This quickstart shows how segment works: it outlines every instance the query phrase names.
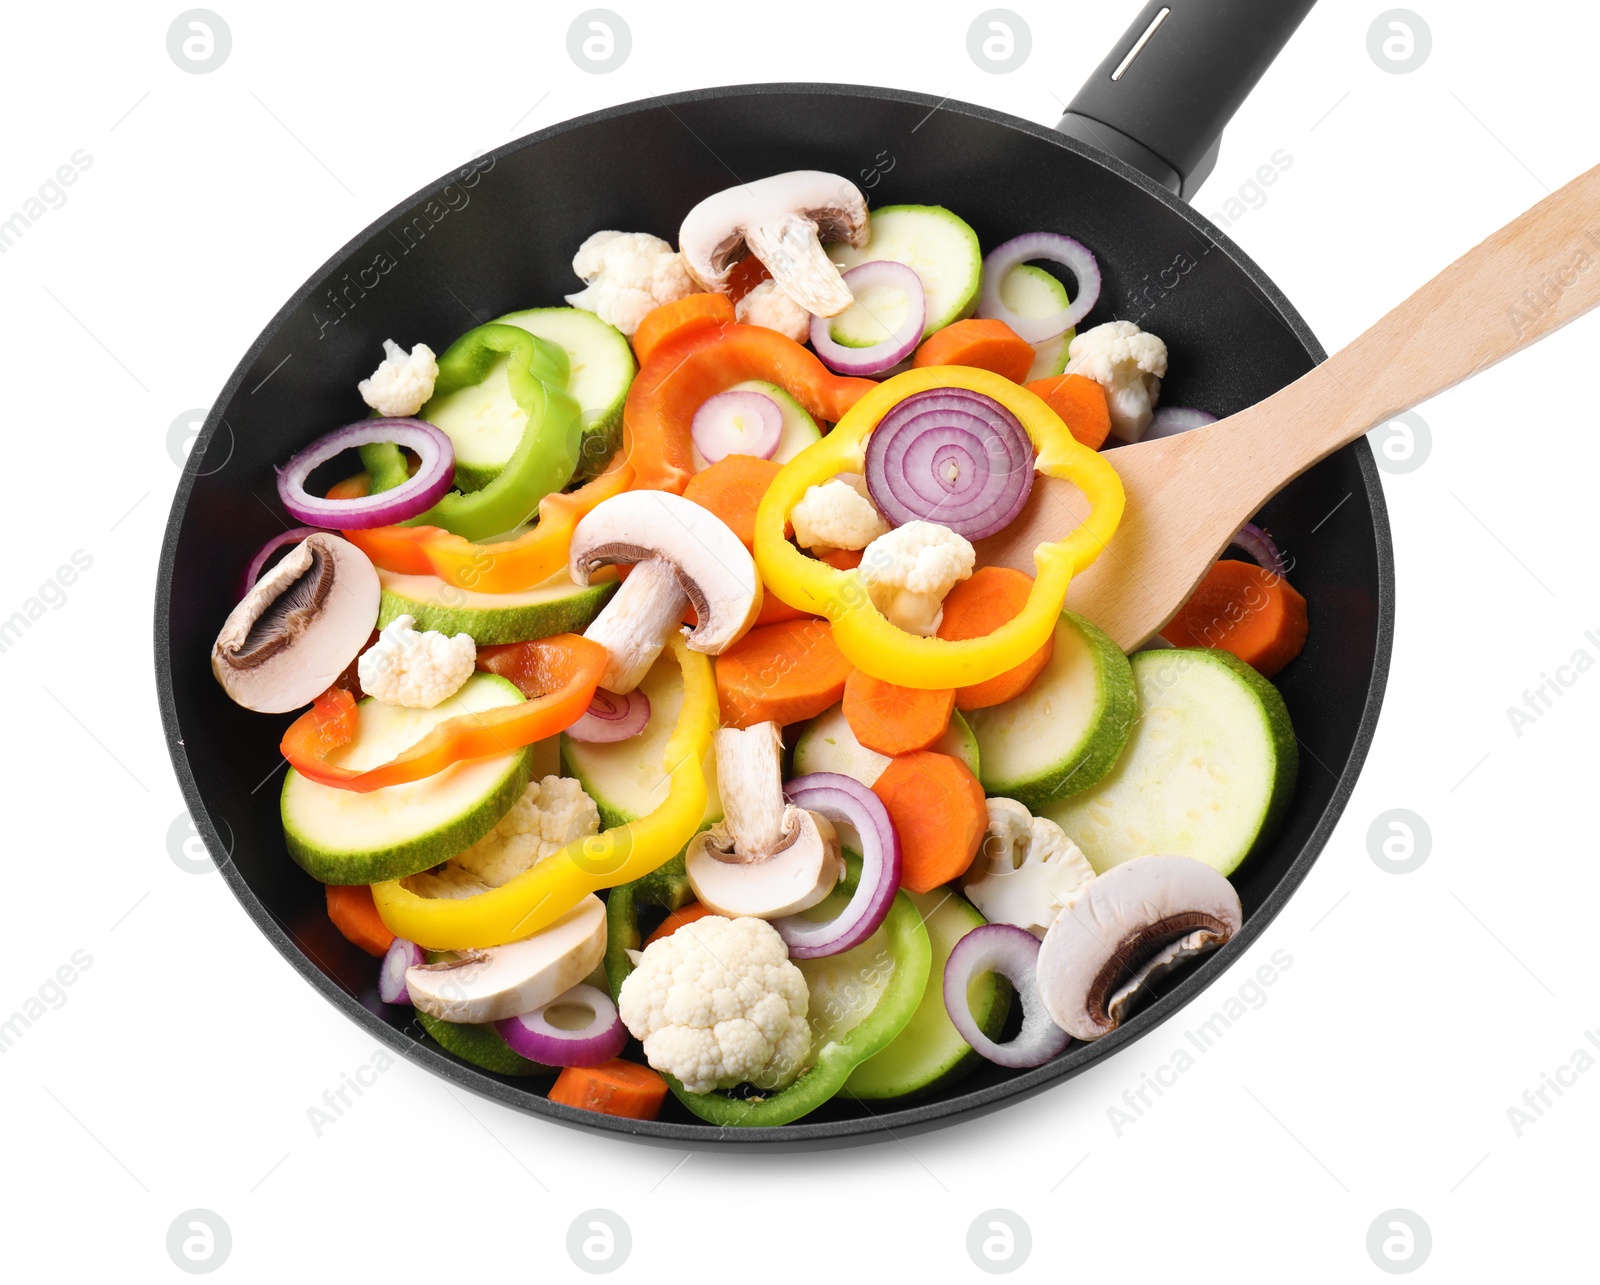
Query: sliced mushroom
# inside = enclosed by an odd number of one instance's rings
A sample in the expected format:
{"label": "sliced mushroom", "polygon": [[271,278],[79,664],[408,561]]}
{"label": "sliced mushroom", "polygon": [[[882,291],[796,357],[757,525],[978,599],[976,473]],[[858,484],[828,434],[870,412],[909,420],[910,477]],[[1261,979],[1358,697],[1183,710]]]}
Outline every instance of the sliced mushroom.
{"label": "sliced mushroom", "polygon": [[687,876],[698,900],[713,911],[731,917],[776,918],[806,910],[824,900],[844,871],[837,834],[830,821],[784,800],[781,777],[782,731],[774,721],[743,729],[722,728],[714,734],[719,792],[724,807],[724,820],[691,840],[685,858]]}
{"label": "sliced mushroom", "polygon": [[678,626],[688,606],[694,606],[698,622],[688,636],[689,648],[716,656],[744,634],[760,611],[761,595],[753,559],[736,535],[708,509],[667,491],[631,491],[609,498],[587,514],[575,528],[569,550],[569,575],[574,582],[585,586],[593,572],[606,565],[633,564],[635,568],[584,633],[607,648],[610,660],[599,686],[620,695],[634,691]]}
{"label": "sliced mushroom", "polygon": [[1225,877],[1199,860],[1177,856],[1146,856],[1116,865],[1094,879],[1056,919],[1044,937],[1037,963],[1038,984],[1046,1007],[1055,1022],[1076,1039],[1093,1040],[1117,1028],[1141,989],[1155,977],[1230,940],[1243,922],[1239,895]]}
{"label": "sliced mushroom", "polygon": [[463,952],[458,958],[431,964],[413,965],[405,971],[406,988],[415,1007],[433,1017],[456,1023],[486,1023],[526,1013],[546,1005],[585,979],[603,958],[607,940],[605,905],[598,897],[589,894],[569,913],[533,936],[500,946]]}
{"label": "sliced mushroom", "polygon": [[380,589],[377,573],[366,555],[349,542],[329,534],[309,535],[258,581],[230,613],[212,649],[212,671],[229,696],[243,707],[263,713],[284,713],[306,706],[333,683],[366,644],[378,618]]}
{"label": "sliced mushroom", "polygon": [[869,229],[866,201],[860,190],[843,176],[819,171],[791,171],[726,189],[698,203],[685,218],[679,233],[680,251],[692,278],[705,289],[727,294],[732,268],[749,254],[759,259],[786,294],[813,315],[835,317],[855,301],[838,268],[823,251],[823,242],[845,241],[858,249],[866,244]]}

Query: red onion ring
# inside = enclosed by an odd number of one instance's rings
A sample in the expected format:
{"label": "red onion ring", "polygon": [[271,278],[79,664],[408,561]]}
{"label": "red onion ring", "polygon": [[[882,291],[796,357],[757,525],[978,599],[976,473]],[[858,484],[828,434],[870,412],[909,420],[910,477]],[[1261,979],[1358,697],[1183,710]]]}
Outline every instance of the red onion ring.
{"label": "red onion ring", "polygon": [[862,870],[854,893],[844,909],[832,920],[818,921],[795,915],[770,921],[788,946],[791,959],[811,959],[840,954],[865,941],[883,922],[899,888],[901,869],[901,846],[886,809],[871,789],[855,779],[836,773],[820,772],[796,778],[785,784],[785,796],[796,806],[819,814],[833,822],[851,825],[861,838]]}
{"label": "red onion ring", "polygon": [[1017,418],[994,398],[964,389],[931,389],[905,398],[883,416],[867,440],[865,468],[870,496],[887,520],[897,526],[916,519],[939,523],[972,541],[999,532],[1023,510],[1034,483],[1034,446]]}
{"label": "red onion ring", "polygon": [[423,965],[426,961],[425,953],[419,945],[396,936],[383,957],[378,982],[379,997],[383,1003],[393,1005],[408,1005],[412,1003],[406,982],[406,970],[411,967]]}
{"label": "red onion ring", "polygon": [[651,716],[651,707],[647,696],[640,689],[624,695],[599,688],[584,714],[564,731],[572,740],[588,743],[610,743],[625,740],[642,732],[648,724]]}
{"label": "red onion ring", "polygon": [[[454,450],[449,436],[433,425],[416,418],[377,418],[357,422],[332,431],[294,456],[278,473],[278,493],[286,511],[301,522],[339,530],[363,529],[400,523],[429,509],[450,489],[454,471]],[[398,486],[374,495],[344,501],[312,496],[304,486],[314,468],[347,450],[369,443],[391,443],[412,449],[421,461],[415,474]]]}
{"label": "red onion ring", "polygon": [[[946,1009],[959,1034],[985,1059],[1008,1068],[1029,1068],[1044,1064],[1067,1047],[1071,1037],[1055,1023],[1044,1006],[1037,982],[1037,960],[1042,942],[1021,927],[997,923],[974,929],[961,938],[948,957],[943,977],[943,992]],[[996,1043],[981,1030],[970,1009],[968,987],[974,978],[993,971],[1010,980],[1023,1007],[1023,1021],[1019,1035],[1005,1044]]]}
{"label": "red onion ring", "polygon": [[[1001,320],[1028,343],[1039,343],[1058,336],[1075,326],[1093,310],[1101,291],[1101,275],[1095,255],[1079,241],[1061,234],[1039,232],[1016,237],[998,246],[985,257],[983,264],[983,286],[977,313],[981,317]],[[1001,284],[1013,267],[1034,260],[1046,260],[1068,268],[1076,279],[1077,293],[1066,309],[1046,318],[1023,318],[1005,305],[1001,297]]]}
{"label": "red onion ring", "polygon": [[1232,538],[1231,543],[1250,554],[1255,561],[1266,570],[1281,578],[1286,576],[1288,566],[1276,544],[1267,531],[1252,523],[1246,523]]}
{"label": "red onion ring", "polygon": [[1217,422],[1217,417],[1205,411],[1187,407],[1168,406],[1158,408],[1140,440],[1147,441],[1175,435]]}
{"label": "red onion ring", "polygon": [[911,355],[921,341],[926,320],[926,297],[921,279],[911,266],[892,260],[874,260],[857,266],[844,273],[841,278],[853,292],[880,286],[901,289],[907,296],[906,316],[890,336],[876,344],[863,348],[848,347],[834,340],[830,329],[835,318],[812,317],[810,333],[811,345],[821,360],[836,373],[854,376],[869,376],[881,374]]}
{"label": "red onion ring", "polygon": [[[580,983],[538,1010],[494,1022],[495,1030],[513,1051],[528,1059],[548,1066],[581,1067],[598,1065],[618,1056],[626,1044],[628,1033],[610,996],[592,985]],[[563,1004],[590,1009],[594,1017],[584,1027],[574,1030],[557,1027],[546,1016],[549,1009]]]}
{"label": "red onion ring", "polygon": [[246,596],[256,583],[272,554],[286,545],[299,542],[313,534],[321,533],[324,529],[303,526],[288,530],[271,539],[253,556],[244,573],[239,591],[239,598]]}
{"label": "red onion ring", "polygon": [[[752,390],[730,390],[708,398],[694,413],[691,423],[691,435],[694,445],[709,465],[713,464],[730,454],[742,454],[770,460],[779,445],[783,427],[782,413],[776,401],[765,394]],[[740,423],[741,419],[750,421],[748,428]]]}

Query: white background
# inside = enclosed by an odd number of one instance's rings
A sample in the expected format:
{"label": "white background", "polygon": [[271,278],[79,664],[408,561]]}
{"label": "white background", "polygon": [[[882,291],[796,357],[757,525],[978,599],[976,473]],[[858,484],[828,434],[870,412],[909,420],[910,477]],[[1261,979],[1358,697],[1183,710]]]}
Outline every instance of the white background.
{"label": "white background", "polygon": [[[11,1279],[178,1279],[164,1242],[174,1216],[195,1206],[221,1215],[234,1241],[219,1278],[583,1279],[564,1249],[569,1222],[597,1205],[627,1220],[634,1248],[617,1279],[679,1278],[719,1270],[780,1280],[981,1278],[963,1249],[972,1218],[998,1206],[1027,1220],[1034,1246],[1017,1279],[1378,1279],[1365,1238],[1380,1211],[1411,1209],[1431,1227],[1434,1279],[1546,1278],[1587,1252],[1600,1073],[1585,1073],[1518,1137],[1506,1109],[1570,1059],[1600,1018],[1589,916],[1600,885],[1590,824],[1599,676],[1586,676],[1519,737],[1505,711],[1600,628],[1593,564],[1595,317],[1422,408],[1434,445],[1420,469],[1385,479],[1397,550],[1400,620],[1377,743],[1340,828],[1287,911],[1206,998],[1131,1050],[1024,1104],[931,1135],[828,1155],[684,1154],[612,1141],[516,1115],[398,1062],[318,1138],[306,1111],[377,1051],[276,956],[214,874],[186,874],[168,858],[166,834],[181,805],[158,725],[148,639],[158,538],[179,473],[165,445],[174,417],[210,402],[262,324],[319,262],[392,203],[486,147],[598,107],[677,89],[758,79],[879,83],[924,89],[1050,123],[1138,8],[1132,1],[1014,6],[1033,28],[1033,56],[1014,74],[986,74],[967,57],[966,29],[982,7],[857,0],[814,21],[805,7],[611,0],[632,27],[632,57],[612,75],[587,75],[567,57],[566,27],[582,6],[211,2],[232,30],[232,56],[205,76],[175,67],[164,40],[180,3],[13,8],[1,94],[0,217],[21,206],[79,148],[93,165],[0,259],[10,537],[0,568],[0,616],[11,614],[79,548],[94,565],[0,662],[7,705],[9,846],[0,1017],[21,1005],[77,949],[94,963],[1,1060],[7,1124],[2,1201]],[[1233,125],[1199,205],[1211,214],[1280,148],[1295,164],[1231,230],[1335,350],[1480,238],[1595,162],[1594,5],[1413,0],[1434,33],[1430,60],[1405,76],[1375,66],[1365,40],[1382,0],[1323,0]],[[1279,949],[1294,961],[1266,997],[1118,1137],[1107,1111],[1168,1060],[1189,1029]],[[1395,876],[1368,856],[1368,824],[1396,806],[1427,819],[1433,851],[1417,872]]]}

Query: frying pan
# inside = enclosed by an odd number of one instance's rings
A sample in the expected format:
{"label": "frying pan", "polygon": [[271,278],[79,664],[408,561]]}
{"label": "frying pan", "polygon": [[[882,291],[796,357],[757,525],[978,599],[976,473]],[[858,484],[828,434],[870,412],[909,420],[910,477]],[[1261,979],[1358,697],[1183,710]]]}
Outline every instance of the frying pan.
{"label": "frying pan", "polygon": [[594,113],[509,143],[421,190],[337,251],[271,320],[230,377],[198,437],[172,507],[161,556],[155,615],[156,668],[166,738],[188,807],[227,884],[268,939],[326,999],[383,1042],[455,1084],[534,1115],[683,1147],[726,1143],[791,1149],[903,1135],[987,1111],[1071,1076],[1152,1031],[1215,981],[1265,928],[1305,877],[1339,817],[1370,744],[1385,682],[1392,634],[1393,561],[1385,509],[1370,447],[1361,440],[1299,477],[1261,515],[1290,557],[1314,621],[1305,651],[1278,679],[1302,747],[1300,781],[1283,827],[1234,877],[1247,918],[1235,941],[1180,977],[1118,1031],[1029,1072],[984,1065],[953,1087],[907,1104],[835,1101],[795,1125],[738,1131],[705,1126],[670,1099],[660,1121],[638,1122],[570,1110],[541,1096],[549,1081],[501,1079],[456,1061],[376,995],[376,962],[342,940],[324,915],[322,890],[287,857],[278,812],[280,722],[233,706],[209,673],[208,652],[250,554],[285,527],[271,471],[316,435],[361,413],[353,391],[387,337],[442,347],[467,327],[520,308],[555,303],[578,285],[569,268],[574,249],[595,229],[645,230],[675,241],[678,221],[699,199],[736,181],[801,168],[834,171],[861,183],[873,204],[944,204],[971,222],[986,248],[1023,231],[1065,230],[1095,250],[1104,274],[1103,296],[1090,322],[1134,318],[1166,340],[1172,359],[1162,401],[1229,415],[1277,391],[1326,357],[1309,328],[1265,275],[1186,201],[1214,162],[1221,130],[1315,0],[1158,0],[1146,7],[1054,129],[931,94],[855,86],[769,83],[675,94]]}

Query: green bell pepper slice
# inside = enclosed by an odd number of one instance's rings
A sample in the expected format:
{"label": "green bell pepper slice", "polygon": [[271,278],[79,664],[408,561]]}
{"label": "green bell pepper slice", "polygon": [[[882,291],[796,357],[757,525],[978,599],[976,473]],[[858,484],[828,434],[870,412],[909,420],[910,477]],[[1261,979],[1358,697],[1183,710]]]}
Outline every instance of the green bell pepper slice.
{"label": "green bell pepper slice", "polygon": [[[433,525],[478,542],[510,531],[532,518],[544,496],[559,491],[573,478],[579,458],[583,428],[582,409],[566,390],[571,368],[565,349],[516,326],[488,323],[462,334],[439,358],[435,398],[481,383],[501,357],[507,358],[507,382],[527,421],[520,442],[501,472],[483,488],[469,493],[450,491],[426,512],[409,520],[405,525]],[[362,460],[372,478],[372,493],[388,489],[407,477],[403,454],[393,443],[361,447]]]}
{"label": "green bell pepper slice", "polygon": [[[911,1020],[923,998],[931,968],[931,945],[922,917],[905,892],[899,892],[881,928],[859,946],[835,957],[796,962],[806,975],[811,997],[808,1019],[814,1032],[810,1063],[790,1086],[774,1092],[740,1099],[720,1092],[692,1094],[672,1075],[666,1076],[672,1092],[691,1112],[711,1124],[726,1127],[778,1126],[800,1119],[836,1095],[857,1066],[890,1044]],[[691,897],[680,859],[636,883],[611,890],[609,895],[607,971],[614,996],[633,967],[626,950],[638,948],[637,906],[647,904],[675,910]],[[875,1000],[863,1015],[859,1010],[861,997],[878,988]]]}

